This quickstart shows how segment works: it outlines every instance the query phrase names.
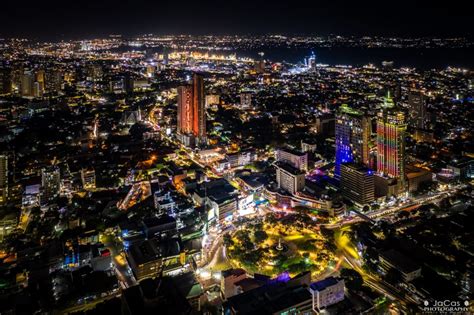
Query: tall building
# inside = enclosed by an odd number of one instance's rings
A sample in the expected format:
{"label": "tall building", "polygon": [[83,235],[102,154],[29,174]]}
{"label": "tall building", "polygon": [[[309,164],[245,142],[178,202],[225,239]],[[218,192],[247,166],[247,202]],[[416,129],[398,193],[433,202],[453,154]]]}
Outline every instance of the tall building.
{"label": "tall building", "polygon": [[380,175],[397,179],[402,188],[404,187],[405,177],[404,161],[405,157],[405,139],[406,127],[405,114],[395,106],[395,104],[389,94],[385,99],[381,110],[377,116],[377,173]]}
{"label": "tall building", "polygon": [[362,207],[374,201],[375,197],[374,174],[372,170],[361,164],[350,163],[341,165],[341,176],[340,185],[343,196],[347,198]]}
{"label": "tall building", "polygon": [[126,73],[123,78],[122,84],[123,84],[122,88],[125,93],[132,93],[134,90],[134,80],[130,73]]}
{"label": "tall building", "polygon": [[0,206],[5,205],[7,201],[8,195],[8,157],[5,155],[0,155]]}
{"label": "tall building", "polygon": [[32,97],[34,94],[34,88],[35,78],[34,74],[30,71],[26,71],[22,74],[21,79],[21,96],[24,97]]}
{"label": "tall building", "polygon": [[0,67],[0,95],[3,95],[12,93],[12,79],[11,70],[8,68],[4,67]]}
{"label": "tall building", "polygon": [[42,179],[41,183],[42,189],[41,197],[40,197],[42,205],[46,205],[58,197],[60,192],[60,172],[59,167],[55,166],[50,166],[41,170],[41,175]]}
{"label": "tall building", "polygon": [[82,184],[84,189],[95,189],[96,187],[96,174],[94,169],[92,168],[86,169],[88,168],[85,168],[81,170],[81,178]]}
{"label": "tall building", "polygon": [[204,100],[204,86],[203,77],[197,74],[194,74],[193,79],[193,129],[194,135],[203,140],[206,136],[206,116]]}
{"label": "tall building", "polygon": [[340,106],[340,107],[336,115],[335,130],[336,153],[335,162],[335,172],[336,176],[340,176],[341,165],[345,163],[355,162],[369,165],[369,143],[371,132],[371,124],[370,119],[361,112],[352,108],[345,104]]}
{"label": "tall building", "polygon": [[409,114],[409,118],[410,126],[417,129],[426,129],[426,125],[427,117],[425,97],[421,91],[417,90],[410,90],[408,96]]}
{"label": "tall building", "polygon": [[276,161],[288,163],[290,165],[300,170],[304,171],[308,171],[308,154],[294,150],[286,148],[281,148],[276,151]]}
{"label": "tall building", "polygon": [[244,92],[240,94],[240,104],[242,109],[246,109],[251,107],[252,101],[252,94],[248,92]]}
{"label": "tall building", "polygon": [[192,85],[186,85],[178,87],[178,108],[177,112],[178,116],[178,130],[178,134],[185,137],[192,137],[199,143],[205,143],[206,139],[206,116],[204,100],[204,85],[202,76],[194,73]]}
{"label": "tall building", "polygon": [[284,189],[286,191],[292,194],[294,194],[299,191],[303,189],[305,185],[305,174],[298,169],[286,163],[282,162],[278,162],[274,165],[276,166],[276,177],[278,188]]}

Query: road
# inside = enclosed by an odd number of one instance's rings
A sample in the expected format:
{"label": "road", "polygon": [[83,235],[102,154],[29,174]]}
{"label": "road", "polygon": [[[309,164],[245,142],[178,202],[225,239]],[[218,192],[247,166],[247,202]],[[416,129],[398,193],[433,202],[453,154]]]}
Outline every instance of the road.
{"label": "road", "polygon": [[344,228],[337,233],[336,232],[335,243],[339,252],[342,254],[344,259],[348,266],[357,271],[362,277],[366,285],[391,299],[391,300],[400,302],[403,309],[407,310],[407,305],[416,305],[419,303],[409,296],[402,293],[401,290],[391,285],[377,276],[372,275],[362,268],[361,261],[356,249],[351,243],[344,231],[348,231]]}

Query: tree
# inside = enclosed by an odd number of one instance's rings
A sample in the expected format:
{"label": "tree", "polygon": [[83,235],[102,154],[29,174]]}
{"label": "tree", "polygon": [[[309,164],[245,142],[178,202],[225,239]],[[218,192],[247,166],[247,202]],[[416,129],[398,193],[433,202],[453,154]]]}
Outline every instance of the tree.
{"label": "tree", "polygon": [[264,241],[268,238],[268,236],[266,232],[262,230],[258,230],[254,232],[254,238],[256,243],[260,243]]}
{"label": "tree", "polygon": [[363,280],[361,275],[356,271],[352,269],[344,268],[343,268],[340,273],[341,277],[345,280],[345,284],[349,289],[354,290],[360,290],[363,284]]}
{"label": "tree", "polygon": [[223,242],[226,247],[233,246],[234,244],[234,240],[233,242],[232,238],[229,233],[225,233],[227,234],[224,234],[223,238]]}

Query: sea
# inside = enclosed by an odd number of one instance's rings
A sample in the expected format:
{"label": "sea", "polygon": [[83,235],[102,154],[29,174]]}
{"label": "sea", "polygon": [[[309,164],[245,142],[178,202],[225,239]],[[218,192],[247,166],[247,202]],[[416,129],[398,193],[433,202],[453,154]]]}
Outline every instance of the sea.
{"label": "sea", "polygon": [[474,47],[464,48],[360,48],[348,47],[326,48],[314,47],[316,48],[289,48],[279,47],[277,48],[261,49],[257,51],[253,50],[240,50],[236,51],[237,55],[246,57],[259,58],[259,52],[264,52],[264,58],[274,62],[280,62],[285,61],[293,63],[303,62],[305,57],[309,56],[314,52],[318,63],[332,65],[350,65],[356,67],[371,64],[379,67],[383,61],[393,61],[395,67],[407,67],[425,70],[435,69],[440,70],[448,67],[452,67],[472,70],[474,66]]}

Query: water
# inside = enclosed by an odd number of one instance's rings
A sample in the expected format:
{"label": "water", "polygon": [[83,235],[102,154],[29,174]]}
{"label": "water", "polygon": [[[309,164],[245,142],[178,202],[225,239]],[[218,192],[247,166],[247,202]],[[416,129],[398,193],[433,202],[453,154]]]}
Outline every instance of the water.
{"label": "water", "polygon": [[293,63],[301,62],[314,51],[316,55],[318,63],[333,65],[343,65],[362,66],[371,63],[377,66],[381,65],[382,61],[394,61],[394,67],[413,67],[421,69],[444,69],[449,66],[470,69],[474,68],[474,48],[367,48],[316,48],[312,49],[302,48],[286,48],[281,47],[277,48],[262,49],[257,51],[247,50],[236,51],[239,56],[258,58],[258,52],[265,52],[264,58],[273,61],[285,61]]}

